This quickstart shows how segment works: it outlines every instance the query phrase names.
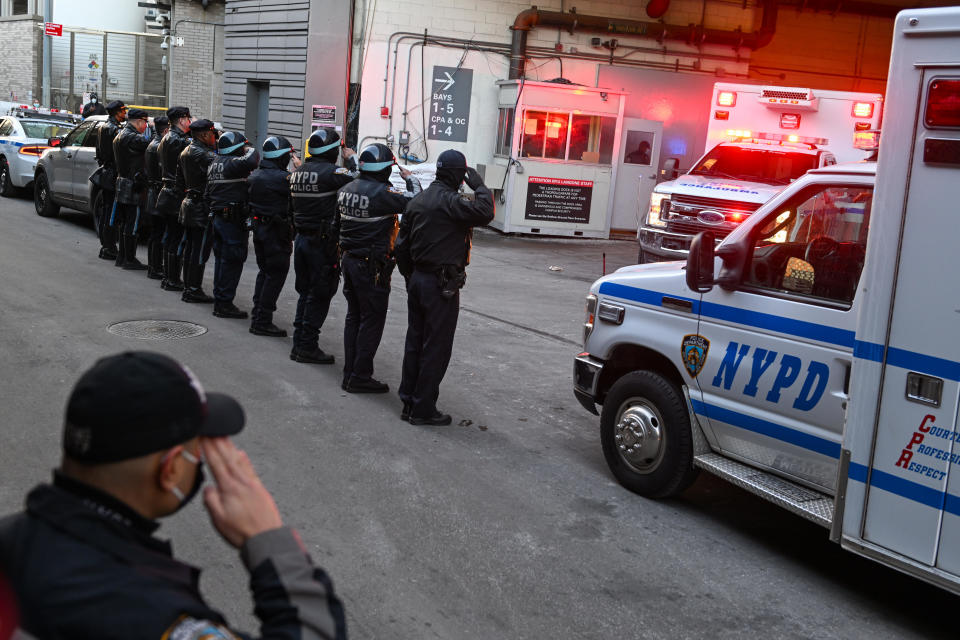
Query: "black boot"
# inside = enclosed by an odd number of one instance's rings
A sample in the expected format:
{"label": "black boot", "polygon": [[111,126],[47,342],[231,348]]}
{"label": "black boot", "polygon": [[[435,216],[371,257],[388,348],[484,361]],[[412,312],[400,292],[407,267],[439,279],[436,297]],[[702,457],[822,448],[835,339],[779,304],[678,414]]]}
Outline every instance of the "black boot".
{"label": "black boot", "polygon": [[360,380],[352,377],[348,383],[345,390],[350,393],[386,393],[390,390],[388,385],[372,378],[365,380]]}
{"label": "black boot", "polygon": [[147,277],[151,279],[162,280],[164,277],[163,259],[164,255],[162,245],[155,241],[148,244],[147,253],[148,266],[147,271]]}
{"label": "black boot", "polygon": [[248,313],[239,309],[231,302],[215,302],[214,304],[213,315],[218,317],[229,318],[244,319],[248,317]]}
{"label": "black boot", "polygon": [[117,245],[118,249],[115,261],[114,266],[118,267],[122,267],[126,259],[126,253],[125,238],[117,232],[116,234],[117,240]]}
{"label": "black boot", "polygon": [[181,278],[182,260],[176,252],[166,252],[165,275],[160,287],[168,291],[183,291],[184,286]]}
{"label": "black boot", "polygon": [[411,403],[407,402],[403,402],[402,408],[401,410],[400,417],[402,421],[408,421],[410,417]]}
{"label": "black boot", "polygon": [[334,364],[335,360],[334,356],[326,353],[318,347],[314,347],[307,349],[298,349],[294,347],[290,354],[290,359],[296,362],[316,364]]}
{"label": "black boot", "polygon": [[409,424],[414,425],[444,426],[452,424],[452,417],[448,414],[444,414],[434,409],[434,413],[432,416],[424,418],[412,416],[409,417]]}
{"label": "black boot", "polygon": [[255,321],[250,326],[249,332],[255,335],[271,337],[285,337],[288,335],[286,330],[281,329],[272,323],[272,321],[262,322]]}
{"label": "black boot", "polygon": [[125,270],[146,270],[147,266],[145,265],[136,258],[137,240],[137,236],[123,236],[121,240],[121,244],[123,248],[124,259],[120,267]]}
{"label": "black boot", "polygon": [[215,299],[202,291],[202,281],[204,265],[187,265],[184,267],[185,287],[182,296],[182,301],[190,303],[213,303]]}
{"label": "black boot", "polygon": [[115,260],[117,257],[117,249],[113,247],[104,246],[106,247],[101,247],[98,257],[104,260]]}

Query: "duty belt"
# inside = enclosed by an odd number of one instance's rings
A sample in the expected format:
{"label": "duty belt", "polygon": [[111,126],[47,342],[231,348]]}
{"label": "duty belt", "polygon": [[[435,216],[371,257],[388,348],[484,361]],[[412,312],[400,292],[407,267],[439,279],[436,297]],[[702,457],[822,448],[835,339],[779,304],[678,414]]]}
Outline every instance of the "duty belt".
{"label": "duty belt", "polygon": [[327,197],[336,195],[338,193],[337,189],[332,191],[324,192],[320,193],[304,192],[291,192],[292,197],[303,197],[312,198]]}
{"label": "duty belt", "polygon": [[398,214],[390,214],[382,216],[372,217],[360,217],[352,216],[345,214],[341,213],[341,219],[344,220],[365,223],[377,222],[391,218],[395,217]]}

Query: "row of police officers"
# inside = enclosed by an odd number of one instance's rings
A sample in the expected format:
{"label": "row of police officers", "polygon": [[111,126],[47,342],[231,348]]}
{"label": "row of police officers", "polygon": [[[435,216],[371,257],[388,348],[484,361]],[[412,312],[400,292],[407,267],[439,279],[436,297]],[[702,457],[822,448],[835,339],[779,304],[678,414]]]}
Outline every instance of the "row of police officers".
{"label": "row of police officers", "polygon": [[[170,107],[165,117],[154,118],[153,139],[146,139],[147,113],[115,101],[106,105],[109,118],[97,127],[97,159],[100,167],[90,180],[99,186],[98,225],[100,256],[127,270],[143,270],[165,290],[181,292],[183,302],[213,303],[213,316],[247,319],[248,315],[233,304],[252,234],[258,270],[249,332],[260,336],[287,337],[287,332],[274,324],[273,315],[293,258],[297,300],[291,361],[333,365],[335,358],[319,348],[319,335],[342,276],[345,301],[343,389],[352,393],[386,393],[390,387],[374,378],[374,359],[384,331],[393,269],[399,267],[408,291],[408,324],[399,392],[402,403],[401,418],[414,424],[449,425],[452,418],[436,409],[439,387],[450,360],[459,310],[459,291],[465,283],[473,227],[491,222],[494,211],[493,196],[460,152],[449,150],[438,156],[436,179],[425,191],[408,170],[398,167],[406,188],[394,187],[390,180],[396,160],[389,146],[372,144],[357,154],[344,146],[336,130],[322,127],[309,136],[307,159],[301,163],[288,139],[270,135],[258,152],[239,131],[217,132],[209,119],[194,120],[186,107]],[[212,249],[214,256],[213,297],[202,291],[204,269]],[[147,236],[147,265],[136,259],[138,237]],[[474,193],[472,197],[460,193],[464,181]]]}

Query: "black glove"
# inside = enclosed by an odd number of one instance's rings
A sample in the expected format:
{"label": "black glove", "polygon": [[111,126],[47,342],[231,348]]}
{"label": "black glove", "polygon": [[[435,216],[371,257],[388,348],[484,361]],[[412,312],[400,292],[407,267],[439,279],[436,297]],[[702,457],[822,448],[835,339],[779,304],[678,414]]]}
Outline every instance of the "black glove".
{"label": "black glove", "polygon": [[465,176],[465,182],[472,190],[476,191],[481,186],[483,186],[483,180],[477,171],[473,167],[468,167]]}

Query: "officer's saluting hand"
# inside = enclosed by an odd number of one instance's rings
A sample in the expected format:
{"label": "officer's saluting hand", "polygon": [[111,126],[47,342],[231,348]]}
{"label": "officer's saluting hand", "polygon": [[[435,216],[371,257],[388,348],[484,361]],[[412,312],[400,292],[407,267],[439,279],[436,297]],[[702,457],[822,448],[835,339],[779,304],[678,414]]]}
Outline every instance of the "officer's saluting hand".
{"label": "officer's saluting hand", "polygon": [[204,500],[213,525],[228,543],[240,549],[264,638],[346,638],[343,607],[324,571],[313,566],[296,533],[284,526],[274,500],[259,479],[248,457],[228,440],[245,426],[244,411],[235,399],[223,394],[207,393],[190,371],[162,353],[129,352],[101,359],[79,379],[68,400],[63,436],[63,458],[51,484],[40,484],[28,494],[25,511],[0,520],[0,569],[17,596],[21,629],[35,638],[252,638],[232,631],[222,615],[208,606],[198,591],[199,570],[175,560],[168,542],[152,536],[160,524],[155,520],[176,513],[200,492],[207,462],[216,484],[204,490]]}

